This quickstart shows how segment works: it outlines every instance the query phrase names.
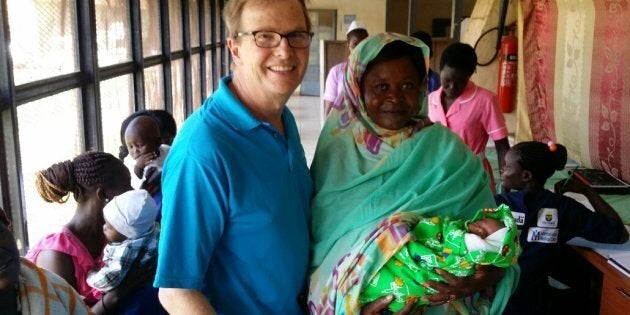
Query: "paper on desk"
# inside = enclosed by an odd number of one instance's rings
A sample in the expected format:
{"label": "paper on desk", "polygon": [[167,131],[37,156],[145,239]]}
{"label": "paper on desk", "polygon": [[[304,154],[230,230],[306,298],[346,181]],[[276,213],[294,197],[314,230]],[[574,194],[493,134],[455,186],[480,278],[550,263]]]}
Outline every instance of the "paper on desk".
{"label": "paper on desk", "polygon": [[617,254],[612,257],[608,259],[608,263],[620,271],[628,277],[630,277],[630,252],[627,252],[623,254]]}
{"label": "paper on desk", "polygon": [[[626,259],[630,260],[630,240],[629,240],[623,244],[614,244],[600,243],[592,242],[580,237],[575,237],[567,242],[567,244],[572,245],[591,248],[596,252],[602,256],[608,259],[616,257],[620,259],[623,257],[627,257]],[[626,230],[630,231],[630,227],[625,226]]]}

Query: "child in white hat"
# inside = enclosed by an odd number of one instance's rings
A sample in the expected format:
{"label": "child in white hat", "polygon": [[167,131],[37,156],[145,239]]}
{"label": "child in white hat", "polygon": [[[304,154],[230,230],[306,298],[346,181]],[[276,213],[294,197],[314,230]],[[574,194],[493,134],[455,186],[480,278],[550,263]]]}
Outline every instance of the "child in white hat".
{"label": "child in white hat", "polygon": [[[156,260],[159,235],[159,225],[155,221],[158,210],[156,204],[146,190],[139,190],[131,190],[113,198],[104,208],[103,213],[105,221],[103,228],[104,233],[108,242],[104,249],[102,265],[99,270],[92,270],[88,272],[87,281],[88,285],[103,292],[108,292],[114,289],[122,282],[133,263],[139,258],[141,265]],[[138,257],[140,253],[144,253],[142,257]]]}

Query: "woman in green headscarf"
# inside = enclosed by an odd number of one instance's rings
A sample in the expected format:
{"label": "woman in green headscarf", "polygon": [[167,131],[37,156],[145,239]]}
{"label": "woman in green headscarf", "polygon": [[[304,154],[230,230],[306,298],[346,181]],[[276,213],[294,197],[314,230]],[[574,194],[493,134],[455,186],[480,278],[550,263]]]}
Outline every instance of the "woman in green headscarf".
{"label": "woman in green headscarf", "polygon": [[[455,134],[421,116],[421,105],[426,97],[426,76],[428,65],[429,48],[417,39],[393,33],[384,33],[367,38],[352,52],[344,80],[343,98],[337,99],[321,133],[311,169],[314,182],[315,194],[312,204],[312,229],[313,247],[309,293],[309,311],[314,314],[377,314],[391,302],[391,297],[385,297],[360,309],[358,302],[359,293],[389,258],[411,239],[410,228],[423,216],[447,216],[458,219],[471,219],[477,209],[495,206],[487,175],[479,161]],[[448,283],[426,282],[439,293],[427,297],[434,307],[426,308],[425,314],[464,313],[473,308],[493,314],[500,314],[518,279],[518,267],[503,269],[483,266],[472,277],[458,278],[439,272]],[[474,293],[495,285],[497,293],[491,303]],[[400,312],[410,312],[410,306]]]}

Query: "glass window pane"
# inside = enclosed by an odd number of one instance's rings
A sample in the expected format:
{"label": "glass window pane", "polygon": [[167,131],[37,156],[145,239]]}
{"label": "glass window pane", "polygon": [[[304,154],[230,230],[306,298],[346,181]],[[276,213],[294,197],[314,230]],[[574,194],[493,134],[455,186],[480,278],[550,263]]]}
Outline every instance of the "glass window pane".
{"label": "glass window pane", "polygon": [[222,19],[221,18],[221,12],[219,4],[219,0],[214,0],[215,4],[215,14],[214,18],[215,28],[215,43],[219,43],[221,39],[221,36],[220,27]]}
{"label": "glass window pane", "polygon": [[193,109],[197,109],[201,104],[201,98],[200,75],[200,54],[195,54],[191,56],[192,92],[192,105]]}
{"label": "glass window pane", "polygon": [[19,106],[17,108],[22,173],[24,177],[24,192],[26,215],[26,219],[28,223],[29,244],[34,244],[42,237],[50,233],[58,231],[63,224],[67,223],[74,213],[76,206],[73,198],[69,198],[65,204],[49,203],[45,202],[39,195],[35,186],[35,173],[48,167],[55,163],[71,159],[83,151],[84,144],[81,113],[79,106],[79,91],[75,89]]}
{"label": "glass window pane", "polygon": [[208,0],[204,0],[204,17],[205,39],[205,44],[210,44],[212,43],[211,38],[212,38],[211,27],[212,19],[211,2],[214,3],[214,1]]}
{"label": "glass window pane", "polygon": [[7,4],[9,25],[11,40],[10,48],[13,60],[14,82],[18,85],[50,77],[74,72],[78,70],[77,51],[76,16],[74,1],[70,0],[47,1],[27,0],[9,0]]}
{"label": "glass window pane", "polygon": [[[214,67],[216,67],[216,76],[218,76],[214,79],[219,79],[222,75],[222,66],[221,68],[222,60],[222,50],[220,47],[216,47],[215,50],[216,51],[215,56],[215,60]],[[218,81],[219,80],[215,81],[218,82]]]}
{"label": "glass window pane", "polygon": [[98,0],[95,2],[96,24],[96,34],[98,50],[98,63],[100,67],[126,62],[131,60],[131,56],[130,43],[131,39],[130,32],[130,24],[128,4],[128,0]]}
{"label": "glass window pane", "polygon": [[199,5],[198,0],[189,0],[189,10],[190,32],[190,43],[191,47],[199,47]]}
{"label": "glass window pane", "polygon": [[212,54],[209,50],[206,54],[206,74],[205,72],[206,80],[206,95],[209,95],[208,96],[212,94],[214,90],[214,81],[212,75],[212,65],[213,67]]}
{"label": "glass window pane", "polygon": [[132,76],[129,74],[113,78],[100,83],[102,127],[104,146],[104,151],[112,154],[118,157],[119,148],[122,143],[120,135],[120,128],[122,121],[134,111],[134,106],[132,82]]}
{"label": "glass window pane", "polygon": [[182,59],[178,59],[171,62],[172,89],[173,115],[176,122],[179,130],[185,118],[184,101],[184,79],[183,68],[184,64]]}
{"label": "glass window pane", "polygon": [[170,39],[171,51],[178,51],[183,49],[183,44],[182,40],[183,34],[182,30],[181,7],[181,0],[169,0],[169,19]]}
{"label": "glass window pane", "polygon": [[144,57],[158,55],[162,53],[161,46],[160,15],[159,12],[159,1],[151,0],[141,0],[140,5],[141,12],[143,55]]}
{"label": "glass window pane", "polygon": [[144,69],[144,76],[145,84],[144,82],[145,92],[145,107],[148,109],[164,109],[164,99],[163,76],[163,65],[157,65],[152,67]]}

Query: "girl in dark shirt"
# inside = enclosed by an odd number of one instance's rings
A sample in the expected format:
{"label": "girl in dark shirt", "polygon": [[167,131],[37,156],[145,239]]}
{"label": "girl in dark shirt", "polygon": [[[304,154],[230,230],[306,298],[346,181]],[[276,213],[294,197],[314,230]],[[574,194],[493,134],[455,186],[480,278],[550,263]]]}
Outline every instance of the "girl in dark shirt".
{"label": "girl in dark shirt", "polygon": [[[519,259],[521,271],[520,280],[517,288],[510,300],[504,314],[545,314],[548,303],[546,293],[549,273],[557,262],[564,245],[570,239],[578,236],[594,242],[607,243],[624,243],[628,238],[628,234],[620,217],[592,188],[575,179],[564,180],[556,184],[556,193],[546,190],[544,186],[547,180],[557,170],[563,169],[567,161],[567,151],[563,145],[551,142],[547,144],[532,141],[520,143],[509,149],[505,157],[505,165],[502,171],[501,180],[503,186],[514,192],[496,195],[496,204],[506,204],[510,206],[520,234],[519,238],[523,251]],[[585,195],[593,206],[595,213],[573,199],[562,195],[567,190]]]}

